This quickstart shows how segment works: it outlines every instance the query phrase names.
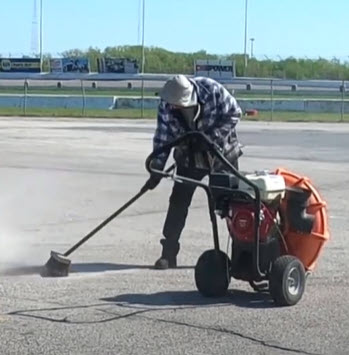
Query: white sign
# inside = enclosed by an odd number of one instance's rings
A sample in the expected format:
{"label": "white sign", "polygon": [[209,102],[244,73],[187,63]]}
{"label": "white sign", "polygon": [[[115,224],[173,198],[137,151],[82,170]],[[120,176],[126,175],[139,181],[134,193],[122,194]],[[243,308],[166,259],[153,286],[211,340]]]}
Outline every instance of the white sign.
{"label": "white sign", "polygon": [[194,76],[201,76],[210,77],[214,79],[227,79],[235,77],[235,62],[227,60],[196,60],[194,66]]}

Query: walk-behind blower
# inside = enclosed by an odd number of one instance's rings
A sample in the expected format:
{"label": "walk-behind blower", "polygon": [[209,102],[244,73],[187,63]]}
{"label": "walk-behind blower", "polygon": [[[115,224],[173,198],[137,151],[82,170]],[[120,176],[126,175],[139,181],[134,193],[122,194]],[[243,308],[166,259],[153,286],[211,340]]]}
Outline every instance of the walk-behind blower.
{"label": "walk-behind blower", "polygon": [[[269,292],[277,305],[286,306],[297,304],[304,292],[306,277],[314,268],[323,246],[329,238],[326,204],[308,178],[302,177],[283,169],[279,169],[272,173],[267,172],[241,173],[221,154],[220,149],[203,134],[198,132],[190,132],[150,154],[146,161],[146,168],[151,173],[160,175],[181,183],[190,184],[203,188],[207,196],[213,236],[214,248],[206,251],[201,255],[195,267],[195,282],[200,293],[208,297],[219,297],[224,295],[228,288],[231,278],[247,281],[255,291]],[[207,183],[177,175],[174,165],[165,171],[153,169],[152,162],[157,156],[186,142],[198,148],[220,161],[223,168],[219,171],[207,171],[209,178]],[[146,185],[137,195],[64,254],[51,252],[51,257],[43,269],[42,276],[68,276],[70,261],[67,256],[85,242],[147,191]],[[231,246],[230,257],[220,249],[217,222],[217,215],[226,220],[228,232],[231,238]]]}

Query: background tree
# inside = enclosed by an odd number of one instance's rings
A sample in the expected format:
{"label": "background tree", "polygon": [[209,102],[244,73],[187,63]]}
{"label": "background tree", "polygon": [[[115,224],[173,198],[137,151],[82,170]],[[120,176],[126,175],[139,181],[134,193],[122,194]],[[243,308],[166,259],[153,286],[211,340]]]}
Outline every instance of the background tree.
{"label": "background tree", "polygon": [[[299,59],[292,57],[279,60],[274,60],[266,57],[262,59],[249,58],[246,72],[246,76],[255,77],[293,79],[326,79],[349,80],[349,62],[342,63],[339,59],[335,58],[330,60],[322,58],[315,59],[301,58]],[[193,74],[194,70],[194,61],[198,59],[217,59],[234,60],[236,64],[236,72],[237,76],[243,76],[245,72],[244,63],[244,55],[240,54],[217,55],[208,53],[204,50],[191,53],[174,52],[158,47],[145,47],[145,72],[150,73],[174,73]],[[141,66],[142,49],[141,46],[115,46],[113,47],[107,47],[103,50],[91,47],[86,50],[75,49],[71,49],[62,53],[62,57],[87,57],[90,61],[90,66],[92,71],[97,71],[97,58],[105,56],[110,57],[136,59]]]}

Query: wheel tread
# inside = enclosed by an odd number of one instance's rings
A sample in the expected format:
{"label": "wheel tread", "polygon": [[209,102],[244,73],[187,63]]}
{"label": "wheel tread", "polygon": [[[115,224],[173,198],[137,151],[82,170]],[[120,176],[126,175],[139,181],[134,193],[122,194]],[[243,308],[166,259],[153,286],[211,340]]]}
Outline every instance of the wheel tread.
{"label": "wheel tread", "polygon": [[204,252],[199,258],[195,268],[195,279],[196,285],[198,289],[201,294],[207,297],[219,297],[224,296],[228,288],[230,280],[229,270],[230,266],[230,261],[227,255],[223,252],[218,250],[212,249]]}
{"label": "wheel tread", "polygon": [[[305,286],[305,272],[304,267],[300,260],[294,256],[288,255],[284,255],[279,257],[274,261],[271,272],[269,276],[269,291],[274,300],[278,305],[283,306],[288,306],[296,304],[301,298],[303,294]],[[288,295],[284,288],[284,277],[285,271],[289,268],[291,264],[295,264],[300,268],[301,278],[301,282],[302,282],[300,291],[296,296],[292,296]]]}

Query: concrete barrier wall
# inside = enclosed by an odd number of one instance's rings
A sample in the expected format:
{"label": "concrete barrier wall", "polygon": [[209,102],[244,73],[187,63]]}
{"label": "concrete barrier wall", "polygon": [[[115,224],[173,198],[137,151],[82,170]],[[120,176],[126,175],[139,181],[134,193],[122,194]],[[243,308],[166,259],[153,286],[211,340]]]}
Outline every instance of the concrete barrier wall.
{"label": "concrete barrier wall", "polygon": [[14,108],[23,107],[26,102],[27,108],[64,108],[81,109],[84,105],[86,109],[107,109],[113,107],[113,97],[86,96],[85,100],[80,96],[72,96],[68,95],[54,96],[29,95],[25,97],[21,95],[0,95],[0,107],[5,107]]}
{"label": "concrete barrier wall", "polygon": [[[23,107],[26,101],[27,108],[70,108],[81,109],[84,105],[86,109],[127,109],[131,108],[136,109],[141,109],[142,105],[142,101],[140,97],[125,97],[91,96],[86,96],[84,100],[81,96],[67,95],[62,95],[58,96],[52,95],[28,95],[26,98],[22,95],[0,95],[0,107],[18,108]],[[349,113],[349,101],[331,100],[308,100],[276,99],[272,103],[270,99],[240,99],[238,101],[243,110],[250,109],[255,109],[261,111],[270,111],[272,107],[274,111],[317,112],[339,113],[342,109],[342,104],[345,113]],[[159,102],[159,97],[144,97],[144,109],[156,109]]]}
{"label": "concrete barrier wall", "polygon": [[[141,109],[142,105],[142,102],[141,98],[137,97],[114,97],[113,104],[113,108],[116,109],[126,109],[130,108],[137,109]],[[144,98],[144,102],[143,104],[145,109],[156,109],[158,106],[159,102],[159,98],[150,97],[146,97]]]}
{"label": "concrete barrier wall", "polygon": [[305,112],[305,107],[304,100],[274,100],[273,103],[269,100],[261,100],[255,99],[251,100],[247,99],[239,99],[238,102],[243,110],[250,109],[255,109],[261,111],[270,111],[272,107],[276,111],[294,111]]}
{"label": "concrete barrier wall", "polygon": [[338,100],[325,100],[327,101],[319,100],[309,100],[305,102],[305,111],[308,112],[329,112],[340,113],[342,109],[342,103],[343,105],[344,113],[348,113],[349,111],[349,102],[347,101],[342,102]]}

